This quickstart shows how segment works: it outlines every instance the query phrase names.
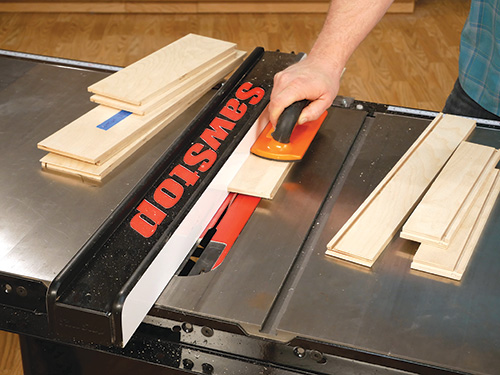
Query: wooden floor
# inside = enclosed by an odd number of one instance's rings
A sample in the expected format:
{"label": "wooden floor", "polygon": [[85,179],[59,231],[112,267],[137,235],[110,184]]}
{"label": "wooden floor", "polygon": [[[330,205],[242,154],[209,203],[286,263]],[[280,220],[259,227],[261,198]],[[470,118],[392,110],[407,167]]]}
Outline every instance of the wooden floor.
{"label": "wooden floor", "polygon": [[[4,49],[125,66],[188,33],[196,33],[238,43],[239,48],[250,51],[258,45],[270,50],[278,49],[284,52],[299,51],[308,51],[321,27],[324,16],[320,14],[257,14],[192,15],[184,14],[142,14],[138,15],[84,14],[32,14],[0,13],[0,49]],[[388,14],[356,51],[348,64],[340,90],[340,94],[368,101],[440,111],[457,76],[460,31],[467,16],[470,0],[418,0],[414,14]],[[0,334],[0,375],[22,374],[18,339],[14,334]]]}
{"label": "wooden floor", "polygon": [[[119,65],[127,65],[190,32],[236,42],[240,48],[250,51],[256,46],[262,46],[269,50],[294,51],[308,51],[321,27],[324,16],[320,14],[285,15],[271,14],[234,14],[212,15],[164,14],[160,15],[144,14],[129,15],[123,14],[32,14],[0,13],[0,48]],[[457,66],[459,35],[467,14],[470,0],[418,0],[414,14],[388,14],[354,54],[348,65],[339,94],[376,102],[437,110],[441,109],[457,75]]]}
{"label": "wooden floor", "polygon": [[23,371],[21,361],[21,354],[19,346],[19,341],[18,336],[10,333],[0,332],[0,375],[22,375]]}

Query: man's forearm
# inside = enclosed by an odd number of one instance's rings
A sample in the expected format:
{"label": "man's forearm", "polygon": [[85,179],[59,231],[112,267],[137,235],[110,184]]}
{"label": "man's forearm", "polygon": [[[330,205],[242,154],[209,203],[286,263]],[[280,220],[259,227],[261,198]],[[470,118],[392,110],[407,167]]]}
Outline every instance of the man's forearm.
{"label": "man's forearm", "polygon": [[323,28],[309,54],[309,58],[316,60],[321,60],[326,64],[330,64],[331,68],[340,74],[353,52],[367,35],[375,26],[385,13],[394,0],[332,0],[330,6]]}
{"label": "man's forearm", "polygon": [[296,101],[307,99],[311,102],[301,113],[298,122],[301,123],[317,119],[333,101],[338,92],[341,74],[349,58],[361,42],[379,21],[389,7],[393,0],[332,0],[323,28],[307,58],[275,75],[274,80],[274,86],[268,108],[269,120],[276,125],[279,116],[286,107]]}

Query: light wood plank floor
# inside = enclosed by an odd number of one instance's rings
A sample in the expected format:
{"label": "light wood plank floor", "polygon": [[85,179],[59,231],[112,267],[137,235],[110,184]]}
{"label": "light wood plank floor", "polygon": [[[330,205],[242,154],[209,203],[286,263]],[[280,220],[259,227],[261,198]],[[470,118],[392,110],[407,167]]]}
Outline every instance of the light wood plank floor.
{"label": "light wood plank floor", "polygon": [[[239,48],[250,51],[258,45],[270,50],[293,51],[308,51],[321,27],[324,16],[316,14],[279,15],[275,14],[174,15],[39,14],[0,13],[0,49],[6,49],[125,66],[190,32],[205,35],[238,43]],[[457,75],[457,69],[460,31],[467,16],[470,0],[418,0],[414,14],[388,14],[356,51],[348,64],[340,90],[340,94],[368,101],[433,110],[441,110]],[[18,340],[15,335],[2,333],[0,337],[0,375],[22,374]]]}

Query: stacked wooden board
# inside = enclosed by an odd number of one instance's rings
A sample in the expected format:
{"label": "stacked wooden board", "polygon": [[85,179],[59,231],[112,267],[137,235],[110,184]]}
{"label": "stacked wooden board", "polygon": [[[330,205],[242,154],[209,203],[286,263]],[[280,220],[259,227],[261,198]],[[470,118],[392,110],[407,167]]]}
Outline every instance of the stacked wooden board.
{"label": "stacked wooden board", "polygon": [[428,191],[402,228],[401,237],[422,243],[426,243],[438,247],[447,248],[470,209],[478,193],[488,176],[500,159],[500,153],[494,148],[463,141],[452,156]]}
{"label": "stacked wooden board", "polygon": [[89,91],[95,94],[90,99],[100,105],[40,142],[37,147],[50,152],[41,161],[43,169],[65,173],[96,181],[100,181],[126,159],[226,76],[242,61],[245,53],[237,50],[235,44],[192,34],[184,37],[102,80],[89,87]]}
{"label": "stacked wooden board", "polygon": [[475,127],[475,121],[457,116],[439,114],[434,120],[328,244],[326,254],[362,265],[371,267],[378,257],[400,228],[406,219],[411,215],[403,228],[401,237],[422,242],[414,258],[412,268],[456,279],[461,278],[500,189],[500,178],[495,167],[500,159],[500,150],[464,141]]}
{"label": "stacked wooden board", "polygon": [[496,169],[489,173],[485,182],[482,186],[475,198],[470,210],[459,227],[455,235],[451,240],[447,248],[443,248],[425,243],[420,245],[413,259],[411,268],[456,280],[461,280],[491,211],[500,191],[500,181],[498,170]]}
{"label": "stacked wooden board", "polygon": [[431,123],[357,210],[328,244],[327,254],[366,266],[371,267],[385,247],[392,239],[423,194],[457,147],[472,131],[475,125],[473,121],[452,116],[439,115]]}
{"label": "stacked wooden board", "polygon": [[411,268],[458,280],[461,279],[482,229],[500,189],[500,181],[498,177],[498,171],[495,167],[500,159],[500,151],[490,147],[467,142],[463,142],[457,149],[422,200],[402,228],[401,237],[413,240],[421,243],[413,260]]}

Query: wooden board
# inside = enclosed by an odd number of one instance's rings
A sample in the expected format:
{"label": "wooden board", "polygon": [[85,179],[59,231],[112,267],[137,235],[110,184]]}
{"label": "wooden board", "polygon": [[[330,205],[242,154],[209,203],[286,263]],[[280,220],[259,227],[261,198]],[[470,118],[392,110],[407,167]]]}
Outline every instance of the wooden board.
{"label": "wooden board", "polygon": [[[164,120],[160,126],[153,127],[150,131],[135,140],[125,148],[121,150],[101,165],[96,165],[83,162],[75,159],[69,158],[53,153],[49,153],[40,160],[43,170],[52,171],[64,174],[80,177],[85,180],[100,182],[130,156],[172,121],[188,107],[192,103],[186,102]],[[193,103],[199,97],[193,97]]]}
{"label": "wooden board", "polygon": [[63,156],[58,154],[50,153],[45,156],[40,160],[43,169],[81,177],[88,180],[97,181],[101,181],[119,165],[159,132],[192,104],[200,98],[219,81],[220,75],[225,76],[235,67],[228,65],[219,72],[220,74],[209,76],[198,82],[198,85],[188,90],[186,98],[173,107],[173,111],[169,112],[157,125],[152,127],[141,136],[137,137],[127,146],[123,148],[103,163],[99,165],[92,164]]}
{"label": "wooden board", "polygon": [[269,199],[273,199],[275,195],[292,166],[293,162],[285,162],[269,160],[250,154],[248,158],[230,183],[228,187],[229,192],[239,193]]}
{"label": "wooden board", "polygon": [[459,144],[471,133],[475,126],[475,121],[455,116],[439,114],[431,123],[375,189],[328,244],[326,254],[362,265],[371,267],[377,258],[396,233],[413,208]]}
{"label": "wooden board", "polygon": [[246,52],[234,50],[234,52],[224,58],[219,62],[211,64],[205,67],[198,72],[161,94],[154,96],[143,104],[139,106],[118,100],[95,94],[91,96],[90,100],[96,103],[117,109],[129,111],[138,115],[145,115],[156,109],[167,102],[173,97],[178,94],[189,88],[192,84],[208,75],[212,75],[222,68],[230,65],[234,67],[240,64]]}
{"label": "wooden board", "polygon": [[180,103],[188,99],[195,92],[202,90],[201,95],[210,89],[209,84],[213,85],[219,81],[233,69],[240,61],[235,59],[234,63],[219,67],[214,73],[196,81],[187,89],[177,94],[161,107],[144,116],[131,114],[116,125],[107,130],[99,129],[98,125],[118,114],[119,110],[100,105],[45,139],[38,144],[38,148],[54,153],[88,163],[97,165],[105,162],[115,154],[125,147],[136,138],[140,137],[161,121],[170,115]]}
{"label": "wooden board", "polygon": [[208,65],[216,62],[235,51],[236,44],[193,34],[188,34],[165,47],[157,51],[92,85],[88,89],[93,93],[137,105],[141,105],[151,97],[162,93],[174,86],[180,81],[187,79],[190,75],[194,74]]}
{"label": "wooden board", "polygon": [[494,148],[463,141],[457,149],[404,225],[402,229],[401,237],[423,243],[427,243],[436,246],[446,248],[469,210],[473,201],[484,181],[500,159],[500,153]]}
{"label": "wooden board", "polygon": [[[0,2],[0,12],[12,12],[21,13],[25,12],[36,13],[148,13],[156,14],[193,13],[209,13],[213,14],[226,13],[320,13],[326,13],[329,6],[329,1],[275,1],[271,2],[267,1],[242,2],[228,1],[221,2],[201,1],[186,1],[182,2],[170,1],[98,1],[77,1],[55,2],[51,1],[5,2]],[[388,13],[413,13],[415,5],[414,0],[395,0],[388,10]]]}
{"label": "wooden board", "polygon": [[486,223],[489,215],[500,191],[500,183],[499,170],[495,170],[490,172],[474,202],[472,207],[456,234],[452,239],[448,248],[446,249],[441,248],[427,244],[420,245],[414,257],[411,268],[457,280],[461,280]]}

